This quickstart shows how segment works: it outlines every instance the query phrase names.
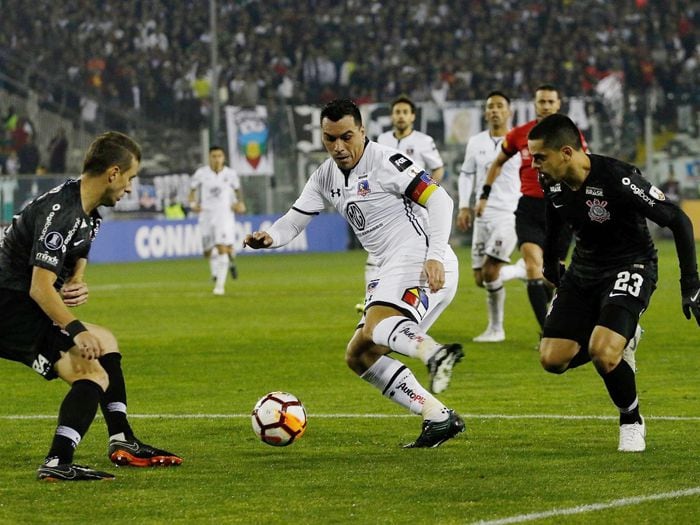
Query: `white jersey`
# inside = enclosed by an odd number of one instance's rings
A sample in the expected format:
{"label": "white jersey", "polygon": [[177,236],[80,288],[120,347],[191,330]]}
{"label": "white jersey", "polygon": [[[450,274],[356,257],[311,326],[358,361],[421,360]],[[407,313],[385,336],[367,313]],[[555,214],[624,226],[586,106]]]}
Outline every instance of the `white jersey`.
{"label": "white jersey", "polygon": [[432,137],[419,131],[413,130],[408,136],[398,139],[394,136],[393,131],[388,131],[378,136],[377,143],[384,146],[388,146],[404,152],[424,169],[431,173],[436,169],[443,167],[444,163]]}
{"label": "white jersey", "polygon": [[405,255],[442,260],[451,252],[448,243],[449,230],[443,240],[429,239],[428,213],[423,206],[434,192],[441,188],[434,180],[411,160],[395,149],[383,146],[368,140],[363,155],[355,167],[345,174],[330,157],[312,174],[292,209],[307,216],[317,214],[325,209],[324,199],[332,204],[351,226],[363,246],[381,265],[393,256]]}
{"label": "white jersey", "polygon": [[220,172],[216,173],[207,165],[197,169],[192,178],[191,184],[191,188],[198,192],[200,206],[202,214],[211,215],[215,215],[231,213],[231,206],[237,202],[235,191],[240,189],[240,180],[236,171],[229,167],[225,166]]}
{"label": "white jersey", "polygon": [[[494,137],[486,130],[470,138],[466,147],[465,158],[460,170],[459,183],[459,208],[469,208],[472,191],[476,189],[477,199],[485,182],[487,171],[501,150],[501,146],[505,137]],[[519,177],[520,155],[514,155],[503,165],[500,175],[496,178],[488,198],[486,208],[482,217],[486,219],[499,214],[515,212],[520,195],[520,181]]]}

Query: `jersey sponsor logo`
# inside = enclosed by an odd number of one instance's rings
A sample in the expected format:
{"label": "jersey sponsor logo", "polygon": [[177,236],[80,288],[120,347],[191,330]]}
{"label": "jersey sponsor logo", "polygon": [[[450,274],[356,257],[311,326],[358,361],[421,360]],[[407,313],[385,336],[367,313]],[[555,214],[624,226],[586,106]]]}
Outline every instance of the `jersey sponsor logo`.
{"label": "jersey sponsor logo", "polygon": [[57,211],[60,210],[61,206],[61,205],[57,203],[53,205],[52,208],[53,211]]}
{"label": "jersey sponsor logo", "polygon": [[607,201],[596,199],[586,201],[586,203],[589,207],[589,211],[588,214],[590,219],[595,222],[601,223],[605,222],[610,219],[610,212],[606,209]]}
{"label": "jersey sponsor logo", "polygon": [[654,198],[657,200],[661,201],[665,201],[666,197],[662,190],[661,190],[655,186],[652,185],[650,189],[649,190],[649,194]]}
{"label": "jersey sponsor logo", "polygon": [[37,252],[35,258],[36,260],[55,267],[58,265],[58,258],[43,252]]}
{"label": "jersey sponsor logo", "polygon": [[62,235],[59,232],[53,231],[46,234],[44,238],[44,244],[47,249],[52,250],[57,250],[61,248],[64,244],[64,240]]}
{"label": "jersey sponsor logo", "polygon": [[601,197],[603,196],[603,192],[602,188],[590,187],[591,186],[587,187],[586,186],[585,193],[586,195],[590,195],[596,197]]}
{"label": "jersey sponsor logo", "polygon": [[55,213],[53,210],[52,212],[50,212],[46,218],[45,223],[42,229],[40,236],[38,240],[42,241],[45,239],[48,229],[52,223]]}
{"label": "jersey sponsor logo", "polygon": [[346,214],[347,214],[347,218],[353,226],[357,229],[361,231],[365,228],[366,224],[366,220],[359,206],[355,202],[350,202],[347,207]]}
{"label": "jersey sponsor logo", "polygon": [[402,301],[408,304],[417,311],[421,319],[427,311],[429,304],[429,300],[427,295],[421,287],[413,287],[405,290],[402,296]]}
{"label": "jersey sponsor logo", "polygon": [[369,185],[369,180],[367,179],[363,179],[358,182],[358,189],[357,194],[360,196],[364,197],[370,194],[371,192]]}
{"label": "jersey sponsor logo", "polygon": [[341,192],[340,188],[334,188],[336,189],[331,189],[330,192],[331,198],[335,197],[339,197],[341,196]]}
{"label": "jersey sponsor logo", "polygon": [[408,167],[412,165],[412,161],[405,156],[400,153],[396,153],[389,158],[390,162],[396,167],[399,172],[405,171]]}

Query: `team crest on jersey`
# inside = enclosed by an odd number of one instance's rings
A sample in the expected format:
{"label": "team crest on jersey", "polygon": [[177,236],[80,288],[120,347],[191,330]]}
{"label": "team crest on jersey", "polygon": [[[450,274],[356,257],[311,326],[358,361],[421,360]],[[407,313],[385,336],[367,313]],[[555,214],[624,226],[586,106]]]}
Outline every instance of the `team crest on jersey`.
{"label": "team crest on jersey", "polygon": [[610,219],[610,212],[606,209],[607,201],[596,199],[586,201],[586,203],[589,207],[589,211],[588,214],[590,219],[595,222],[602,223]]}
{"label": "team crest on jersey", "polygon": [[406,153],[410,156],[413,156],[414,152],[414,149],[411,147],[410,147],[406,149]]}
{"label": "team crest on jersey", "polygon": [[58,232],[52,231],[47,234],[44,239],[44,243],[47,249],[52,250],[58,250],[63,246],[64,242],[63,236]]}
{"label": "team crest on jersey", "polygon": [[363,179],[358,181],[358,189],[357,194],[360,196],[364,197],[371,193],[371,191],[369,185],[369,180],[367,179]]}
{"label": "team crest on jersey", "polygon": [[379,283],[379,279],[374,279],[369,282],[367,286],[367,293],[373,293],[374,291],[377,287]]}
{"label": "team crest on jersey", "polygon": [[414,287],[405,290],[402,297],[403,302],[408,304],[417,311],[421,318],[424,316],[427,311],[429,304],[429,300],[427,294],[419,287]]}

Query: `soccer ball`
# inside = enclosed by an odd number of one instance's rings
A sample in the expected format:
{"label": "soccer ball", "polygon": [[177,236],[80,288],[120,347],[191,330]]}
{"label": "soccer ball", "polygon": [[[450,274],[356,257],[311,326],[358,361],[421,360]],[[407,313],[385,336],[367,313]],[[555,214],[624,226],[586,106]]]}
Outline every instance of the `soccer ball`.
{"label": "soccer ball", "polygon": [[304,434],[307,424],[307,418],[305,408],[298,398],[289,393],[276,391],[268,393],[257,402],[253,409],[251,417],[253,429],[255,433],[263,442],[273,446],[288,446]]}

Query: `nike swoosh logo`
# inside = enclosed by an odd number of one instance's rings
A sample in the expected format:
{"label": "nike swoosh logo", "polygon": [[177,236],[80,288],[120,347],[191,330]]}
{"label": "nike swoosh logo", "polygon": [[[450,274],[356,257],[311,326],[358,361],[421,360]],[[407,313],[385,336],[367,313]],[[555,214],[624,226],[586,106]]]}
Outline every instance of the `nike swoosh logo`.
{"label": "nike swoosh logo", "polygon": [[697,301],[699,296],[700,296],[700,289],[699,289],[694,296],[691,297],[691,301],[695,302]]}
{"label": "nike swoosh logo", "polygon": [[552,203],[552,204],[556,209],[560,208],[564,206],[564,204],[560,204]]}
{"label": "nike swoosh logo", "polygon": [[621,296],[623,296],[628,295],[625,293],[611,293],[610,292],[609,297]]}
{"label": "nike swoosh logo", "polygon": [[83,243],[85,240],[86,239],[82,239],[80,240],[79,240],[73,243],[73,245],[74,247],[79,245]]}

